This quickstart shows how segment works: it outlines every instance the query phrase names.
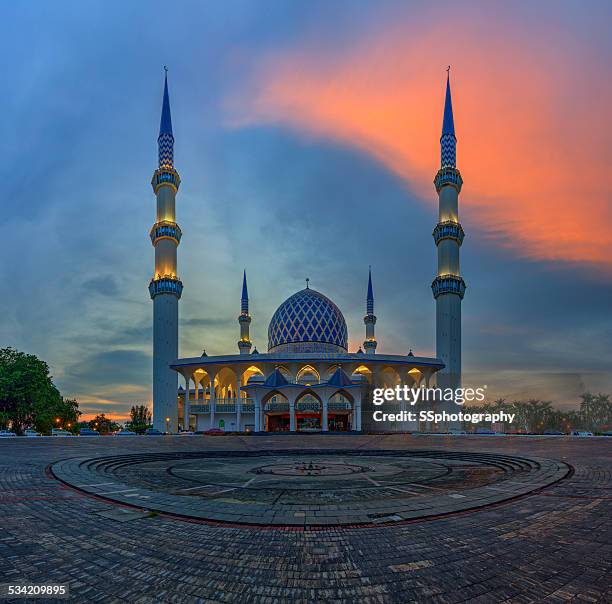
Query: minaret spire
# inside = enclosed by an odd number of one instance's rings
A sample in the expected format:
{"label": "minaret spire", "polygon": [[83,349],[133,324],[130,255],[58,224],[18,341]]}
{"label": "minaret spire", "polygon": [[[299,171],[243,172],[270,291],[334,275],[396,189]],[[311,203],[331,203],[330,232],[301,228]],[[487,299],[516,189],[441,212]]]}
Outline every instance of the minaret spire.
{"label": "minaret spire", "polygon": [[368,284],[367,293],[367,314],[373,315],[374,311],[374,301],[372,284],[371,271],[371,265],[369,268]]}
{"label": "minaret spire", "polygon": [[249,354],[253,343],[250,340],[250,328],[251,318],[249,314],[249,304],[247,284],[246,273],[246,269],[243,272],[243,277],[241,301],[241,311],[238,319],[240,327],[240,338],[238,345],[240,354]]}
{"label": "minaret spire", "polygon": [[249,304],[248,294],[246,274],[246,269],[243,272],[243,282],[242,286],[241,305],[241,314],[245,314],[248,315],[249,309],[248,302]]}
{"label": "minaret spire", "polygon": [[159,168],[173,168],[173,163],[174,138],[173,136],[171,114],[168,87],[168,69],[164,65],[165,75],[162,109],[158,142]]}
{"label": "minaret spire", "polygon": [[[162,110],[158,140],[158,168],[154,173],[151,183],[156,197],[156,221],[150,231],[150,238],[155,250],[155,271],[149,285],[149,292],[153,302],[153,417],[154,427],[163,432],[167,431],[176,432],[178,428],[177,374],[168,366],[178,358],[178,302],[182,293],[183,285],[177,275],[177,250],[182,235],[181,230],[175,220],[175,199],[180,183],[180,177],[174,166],[173,160],[174,140],[171,123],[167,76],[167,68],[165,74]],[[189,404],[186,396],[185,409],[184,428],[189,426]]]}
{"label": "minaret spire", "polygon": [[442,132],[440,140],[441,148],[441,168],[449,167],[456,168],[456,142],[450,82],[450,65],[447,70],[447,76],[445,102],[442,128]]}
{"label": "minaret spire", "polygon": [[461,305],[466,287],[460,273],[460,247],[464,238],[464,231],[459,221],[458,202],[463,182],[460,172],[456,167],[456,140],[453,114],[450,81],[450,66],[448,66],[442,132],[440,140],[441,150],[441,166],[435,177],[434,182],[439,198],[439,219],[433,233],[438,255],[438,273],[431,286],[436,303],[436,346],[437,356],[446,366],[436,374],[438,386],[444,388],[461,388]]}
{"label": "minaret spire", "polygon": [[364,318],[364,322],[366,327],[366,338],[363,344],[366,354],[375,354],[377,343],[375,336],[375,331],[376,317],[374,314],[374,299],[372,283],[371,266],[369,267],[366,306],[366,314]]}

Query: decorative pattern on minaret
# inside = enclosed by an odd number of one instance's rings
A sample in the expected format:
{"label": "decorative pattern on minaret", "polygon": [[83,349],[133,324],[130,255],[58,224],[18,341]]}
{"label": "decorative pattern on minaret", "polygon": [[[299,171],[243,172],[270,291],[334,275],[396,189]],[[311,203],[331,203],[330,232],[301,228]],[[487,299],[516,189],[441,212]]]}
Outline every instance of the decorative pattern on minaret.
{"label": "decorative pattern on minaret", "polygon": [[441,149],[441,168],[449,167],[456,168],[456,139],[454,125],[449,75],[447,75],[447,80],[445,104],[443,121],[442,134],[440,139]]}
{"label": "decorative pattern on minaret", "polygon": [[173,157],[174,139],[173,134],[167,80],[167,67],[166,72],[164,90],[162,112],[160,124],[160,130],[158,138],[158,150],[159,168],[173,168]]}

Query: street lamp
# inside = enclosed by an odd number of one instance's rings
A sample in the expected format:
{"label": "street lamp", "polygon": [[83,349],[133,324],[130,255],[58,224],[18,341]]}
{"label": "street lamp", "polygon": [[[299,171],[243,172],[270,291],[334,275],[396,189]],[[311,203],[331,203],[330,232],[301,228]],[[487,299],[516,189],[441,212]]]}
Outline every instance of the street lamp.
{"label": "street lamp", "polygon": [[169,429],[170,417],[166,417],[165,422],[166,420],[166,432],[169,433]]}

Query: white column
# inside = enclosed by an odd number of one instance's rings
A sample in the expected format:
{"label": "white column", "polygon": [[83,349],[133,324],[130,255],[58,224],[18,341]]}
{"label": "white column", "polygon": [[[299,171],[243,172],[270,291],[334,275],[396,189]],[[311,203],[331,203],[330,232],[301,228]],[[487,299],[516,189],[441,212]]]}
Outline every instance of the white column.
{"label": "white column", "polygon": [[354,407],[353,414],[354,412],[354,427],[353,429],[357,431],[361,431],[361,391],[355,393],[353,405]]}
{"label": "white column", "polygon": [[289,401],[290,423],[290,431],[295,433],[296,429],[296,425],[295,404],[295,395],[291,394],[288,399]]}
{"label": "white column", "polygon": [[209,401],[210,417],[210,428],[214,428],[215,415],[215,411],[216,397],[214,381],[216,376],[213,374],[209,373],[210,383],[210,397]]}
{"label": "white column", "polygon": [[[189,425],[190,403],[190,386],[191,376],[185,376],[186,386],[186,391],[184,401],[183,430],[189,430]],[[194,382],[195,385],[195,379]]]}
{"label": "white column", "polygon": [[328,429],[328,398],[327,394],[324,394],[322,402],[322,431],[327,433]]}
{"label": "white column", "polygon": [[236,415],[237,431],[241,431],[241,393],[240,389],[241,383],[241,376],[239,375],[237,379],[236,386],[235,400],[236,410]]}
{"label": "white column", "polygon": [[261,432],[261,408],[260,395],[256,390],[253,394],[255,411],[255,432]]}

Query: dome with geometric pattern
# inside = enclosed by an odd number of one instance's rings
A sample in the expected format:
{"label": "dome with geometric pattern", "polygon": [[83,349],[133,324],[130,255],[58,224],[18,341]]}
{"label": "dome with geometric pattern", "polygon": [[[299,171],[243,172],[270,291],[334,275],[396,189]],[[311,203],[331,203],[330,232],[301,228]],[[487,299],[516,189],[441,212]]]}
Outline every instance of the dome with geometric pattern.
{"label": "dome with geometric pattern", "polygon": [[268,330],[268,351],[279,353],[283,352],[294,353],[321,352],[340,353],[347,352],[348,336],[346,321],[338,307],[328,298],[315,290],[307,288],[294,294],[279,306],[271,319]]}

